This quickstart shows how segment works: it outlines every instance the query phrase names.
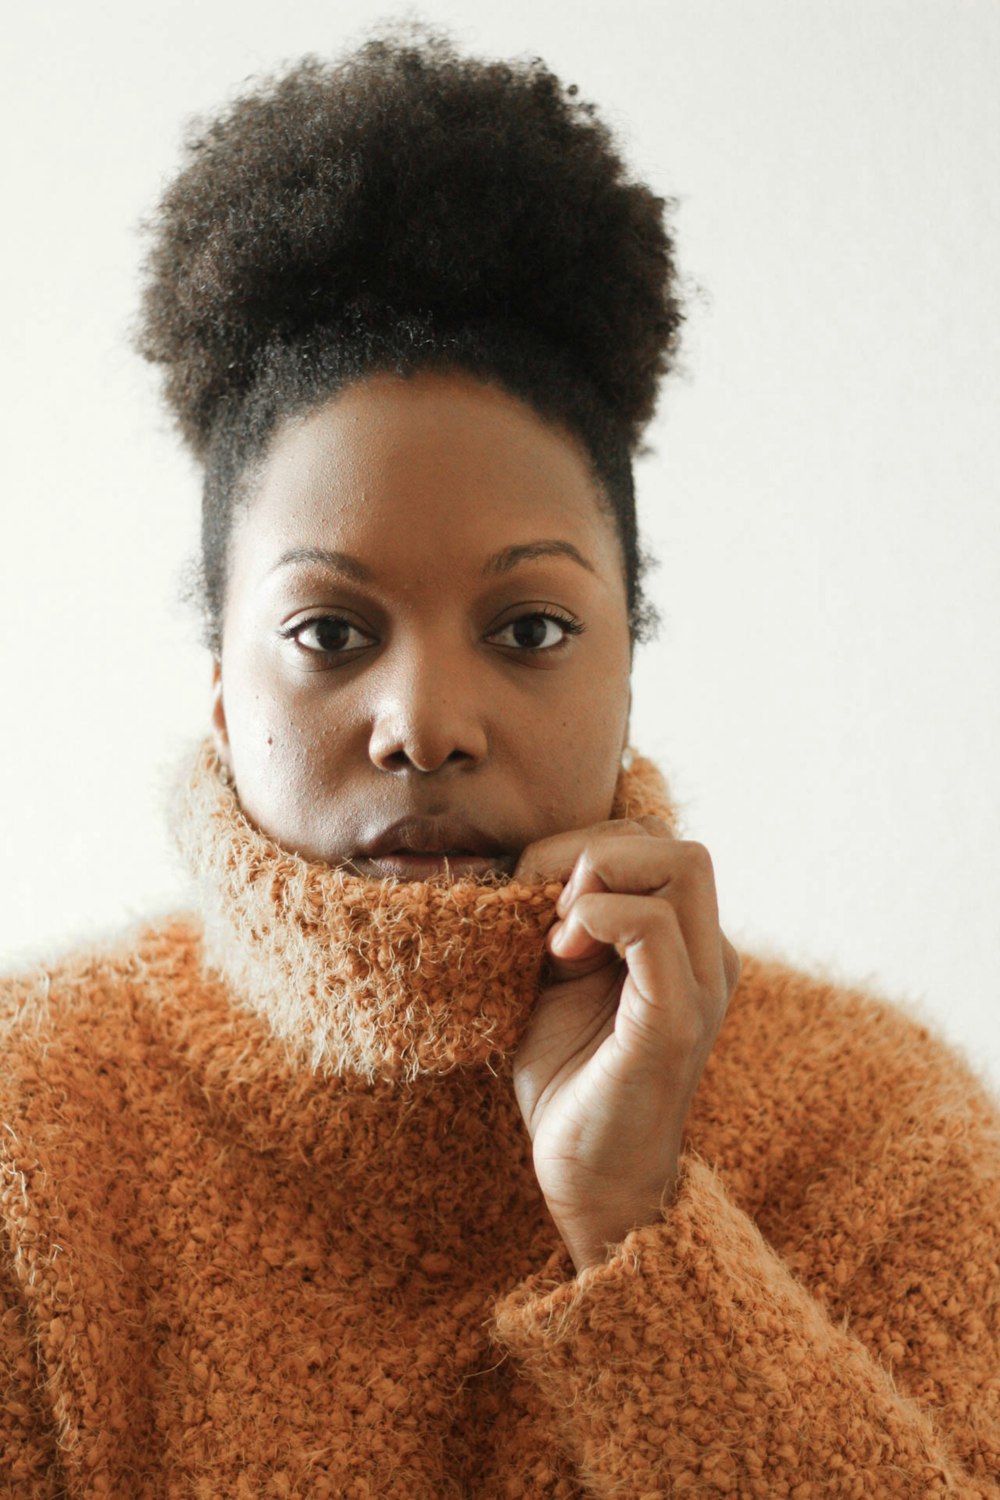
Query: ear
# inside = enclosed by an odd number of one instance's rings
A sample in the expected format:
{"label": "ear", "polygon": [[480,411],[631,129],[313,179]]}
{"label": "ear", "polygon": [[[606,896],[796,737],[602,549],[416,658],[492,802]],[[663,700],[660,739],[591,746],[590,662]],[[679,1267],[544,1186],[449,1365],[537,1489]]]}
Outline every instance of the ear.
{"label": "ear", "polygon": [[214,745],[219,760],[231,776],[233,771],[223,697],[221,665],[220,659],[216,656],[213,660],[212,683],[211,732]]}

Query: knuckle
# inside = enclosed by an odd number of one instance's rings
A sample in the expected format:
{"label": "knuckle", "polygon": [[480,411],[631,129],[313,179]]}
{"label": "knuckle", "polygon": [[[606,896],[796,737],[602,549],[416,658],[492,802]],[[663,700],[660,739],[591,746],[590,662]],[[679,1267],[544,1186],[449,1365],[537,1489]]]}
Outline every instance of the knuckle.
{"label": "knuckle", "polygon": [[594,868],[595,864],[600,861],[615,833],[614,827],[608,825],[591,831],[579,847],[575,863],[576,868]]}
{"label": "knuckle", "polygon": [[714,867],[711,855],[707,847],[703,843],[696,841],[684,841],[681,846],[683,858],[698,873],[714,876]]}
{"label": "knuckle", "polygon": [[648,831],[637,823],[624,820],[619,822],[602,825],[593,831],[581,848],[577,861],[578,866],[597,873],[600,867],[614,861],[621,851],[623,838],[628,840],[630,848],[636,835],[648,835]]}

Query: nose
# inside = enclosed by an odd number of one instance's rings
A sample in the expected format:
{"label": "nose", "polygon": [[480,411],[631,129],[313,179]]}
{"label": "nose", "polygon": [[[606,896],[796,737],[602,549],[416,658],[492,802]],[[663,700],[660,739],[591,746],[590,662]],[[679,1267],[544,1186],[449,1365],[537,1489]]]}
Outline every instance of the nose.
{"label": "nose", "polygon": [[454,651],[446,652],[413,642],[407,650],[397,649],[393,660],[383,659],[373,711],[368,753],[373,764],[381,770],[432,773],[450,766],[472,768],[486,759],[488,740],[484,718],[483,685],[475,664]]}

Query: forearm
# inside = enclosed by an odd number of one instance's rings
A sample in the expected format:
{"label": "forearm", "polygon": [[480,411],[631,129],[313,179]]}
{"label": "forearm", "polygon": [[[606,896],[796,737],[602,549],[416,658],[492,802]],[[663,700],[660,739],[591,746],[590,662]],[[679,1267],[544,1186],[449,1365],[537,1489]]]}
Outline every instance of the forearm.
{"label": "forearm", "polygon": [[983,1453],[977,1476],[957,1459],[935,1415],[898,1392],[889,1374],[847,1327],[835,1324],[762,1238],[752,1221],[728,1200],[715,1174],[704,1164],[687,1160],[676,1202],[660,1224],[631,1234],[605,1264],[546,1288],[539,1280],[522,1284],[497,1310],[496,1333],[548,1401],[589,1495],[641,1495],[648,1492],[755,1495],[804,1494],[943,1495],[994,1500],[1000,1494],[988,1455],[996,1453],[996,1427],[982,1422]]}

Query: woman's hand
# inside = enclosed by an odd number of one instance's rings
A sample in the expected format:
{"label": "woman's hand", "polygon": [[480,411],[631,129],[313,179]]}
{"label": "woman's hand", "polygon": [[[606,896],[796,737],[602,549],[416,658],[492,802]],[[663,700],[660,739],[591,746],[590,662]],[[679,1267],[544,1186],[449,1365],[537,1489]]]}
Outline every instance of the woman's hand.
{"label": "woman's hand", "polygon": [[673,1196],[686,1114],[741,973],[740,959],[720,928],[712,859],[702,844],[677,840],[660,819],[649,817],[636,821],[618,820],[541,840],[524,850],[513,877],[525,881],[567,880],[546,943],[549,956],[537,1007],[514,1061],[514,1089],[533,1144],[533,1163],[546,1203],[579,1271],[605,1260],[607,1251],[632,1229],[656,1221]]}

